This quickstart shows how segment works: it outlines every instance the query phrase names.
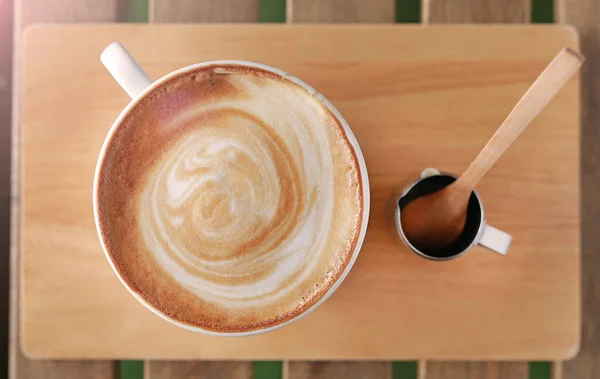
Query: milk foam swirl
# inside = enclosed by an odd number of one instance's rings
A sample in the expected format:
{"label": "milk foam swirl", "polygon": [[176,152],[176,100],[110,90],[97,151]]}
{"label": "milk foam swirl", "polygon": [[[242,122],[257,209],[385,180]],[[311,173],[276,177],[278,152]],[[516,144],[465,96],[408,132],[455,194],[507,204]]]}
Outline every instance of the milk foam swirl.
{"label": "milk foam swirl", "polygon": [[269,305],[294,290],[312,275],[321,258],[331,233],[334,198],[333,160],[326,128],[330,117],[317,100],[306,94],[298,101],[300,89],[292,85],[283,86],[275,80],[264,80],[248,75],[233,75],[226,80],[237,90],[226,99],[206,99],[190,105],[162,127],[187,130],[164,151],[148,176],[138,204],[139,231],[150,251],[168,274],[182,286],[208,302],[227,308]]}

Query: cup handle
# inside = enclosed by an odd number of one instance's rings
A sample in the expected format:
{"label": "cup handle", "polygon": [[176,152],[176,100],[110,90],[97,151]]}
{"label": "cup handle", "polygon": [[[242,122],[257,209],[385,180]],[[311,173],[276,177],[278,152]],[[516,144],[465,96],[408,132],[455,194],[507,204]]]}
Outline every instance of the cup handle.
{"label": "cup handle", "polygon": [[484,224],[482,234],[478,242],[481,245],[493,251],[502,255],[507,255],[512,240],[512,236],[488,224]]}
{"label": "cup handle", "polygon": [[117,42],[113,42],[105,48],[100,57],[102,63],[117,82],[127,93],[133,99],[153,82],[122,45]]}

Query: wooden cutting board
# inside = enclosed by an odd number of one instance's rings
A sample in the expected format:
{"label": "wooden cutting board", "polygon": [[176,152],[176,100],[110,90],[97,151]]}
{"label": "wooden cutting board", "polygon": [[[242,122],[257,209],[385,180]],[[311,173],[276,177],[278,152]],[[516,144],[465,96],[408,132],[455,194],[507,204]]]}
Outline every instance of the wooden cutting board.
{"label": "wooden cutting board", "polygon": [[[429,262],[409,252],[394,235],[389,216],[390,200],[426,166],[459,173],[467,166],[533,80],[564,45],[578,49],[578,38],[572,28],[555,26],[402,26],[342,25],[335,26],[243,25],[91,25],[33,27],[26,33],[23,57],[23,95],[22,280],[23,347],[30,356],[60,358],[274,359],[555,359],[572,357],[578,350],[580,328],[579,81],[573,78],[477,187],[484,201],[489,222],[515,236],[507,258],[476,247],[462,258],[446,262]],[[102,252],[95,231],[92,212],[92,179],[99,150],[110,125],[129,100],[99,62],[100,51],[113,40],[121,41],[154,79],[191,63],[217,59],[246,59],[279,67],[307,81],[328,97],[348,120],[363,149],[368,168],[372,193],[370,222],[365,243],[355,267],[341,287],[321,308],[293,325],[265,335],[243,338],[210,337],[174,327],[140,306],[115,277]]]}

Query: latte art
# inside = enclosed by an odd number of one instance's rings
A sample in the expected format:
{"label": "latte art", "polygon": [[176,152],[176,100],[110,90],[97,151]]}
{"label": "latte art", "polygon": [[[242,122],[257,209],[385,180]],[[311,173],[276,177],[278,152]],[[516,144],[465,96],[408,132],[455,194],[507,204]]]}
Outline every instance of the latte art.
{"label": "latte art", "polygon": [[[288,293],[307,278],[315,267],[330,232],[333,202],[332,159],[325,129],[310,131],[312,124],[322,125],[323,111],[310,104],[294,109],[283,120],[266,113],[250,113],[293,101],[294,93],[284,93],[279,85],[256,87],[249,81],[242,81],[235,86],[251,93],[253,97],[216,105],[196,104],[165,128],[178,128],[177,122],[196,124],[197,131],[185,136],[162,156],[148,182],[140,203],[141,231],[152,253],[178,283],[207,300],[228,307],[263,306]],[[287,146],[300,146],[293,153]]]}
{"label": "latte art", "polygon": [[[344,270],[355,247],[362,220],[362,190],[360,173],[355,154],[337,120],[316,97],[297,85],[271,74],[232,67],[217,67],[174,79],[163,91],[157,91],[138,105],[141,109],[124,122],[121,135],[116,135],[104,169],[105,189],[98,194],[107,204],[101,217],[106,245],[125,281],[151,305],[177,321],[215,331],[245,331],[275,325],[301,313],[321,298]],[[133,135],[143,129],[146,140],[128,147]],[[119,222],[131,225],[131,231],[119,230]]]}

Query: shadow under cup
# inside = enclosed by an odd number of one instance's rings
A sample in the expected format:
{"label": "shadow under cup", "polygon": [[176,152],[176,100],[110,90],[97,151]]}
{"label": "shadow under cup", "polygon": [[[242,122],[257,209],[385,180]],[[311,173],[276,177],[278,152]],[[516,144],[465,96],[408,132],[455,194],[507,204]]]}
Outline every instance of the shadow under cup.
{"label": "shadow under cup", "polygon": [[[483,213],[480,200],[476,193],[472,192],[468,203],[465,227],[456,241],[446,248],[438,250],[426,249],[413,245],[404,235],[404,239],[409,242],[409,246],[417,253],[427,258],[437,260],[445,260],[457,257],[468,250],[472,246],[476,243],[483,223]],[[440,174],[423,178],[418,181],[409,188],[398,200],[397,205],[400,211],[398,218],[399,227],[401,228],[400,214],[406,205],[417,198],[440,190],[456,180],[452,175]]]}

